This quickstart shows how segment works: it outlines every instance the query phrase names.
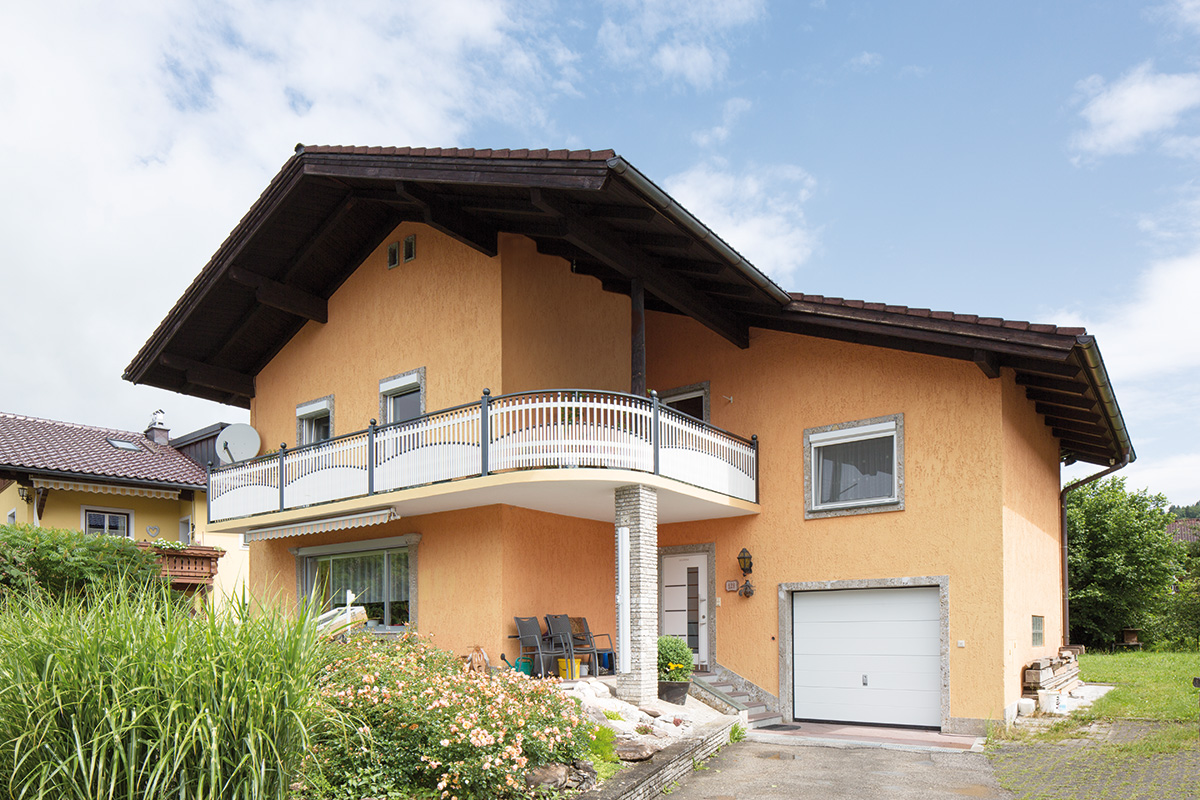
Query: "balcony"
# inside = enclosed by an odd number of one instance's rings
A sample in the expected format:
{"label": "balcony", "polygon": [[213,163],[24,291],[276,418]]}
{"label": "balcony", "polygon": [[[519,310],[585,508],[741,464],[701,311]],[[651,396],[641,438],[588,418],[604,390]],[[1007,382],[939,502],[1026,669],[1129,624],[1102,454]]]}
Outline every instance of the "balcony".
{"label": "balcony", "polygon": [[646,398],[612,392],[557,390],[530,392],[491,397],[396,424],[377,426],[312,445],[287,449],[211,472],[209,479],[209,520],[213,523],[403,491],[420,487],[529,471],[572,470],[616,470],[647,474],[750,504],[757,503],[757,444],[663,406],[656,397]]}
{"label": "balcony", "polygon": [[181,549],[156,547],[152,542],[136,542],[139,548],[152,551],[158,557],[162,567],[161,577],[168,580],[172,588],[186,592],[194,590],[199,587],[211,587],[218,570],[218,561],[226,552],[221,549],[207,546],[191,545]]}

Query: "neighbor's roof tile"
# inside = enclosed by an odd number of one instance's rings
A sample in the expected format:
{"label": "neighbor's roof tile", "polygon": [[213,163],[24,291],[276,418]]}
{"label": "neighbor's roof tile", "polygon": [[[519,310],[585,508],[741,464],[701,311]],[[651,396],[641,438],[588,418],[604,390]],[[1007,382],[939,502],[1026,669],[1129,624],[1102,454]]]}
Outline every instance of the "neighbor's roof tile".
{"label": "neighbor's roof tile", "polygon": [[[142,483],[186,484],[201,487],[206,484],[205,470],[170,446],[155,444],[140,433],[70,423],[0,412],[0,467],[72,473],[84,478],[122,479]],[[109,438],[138,445],[138,451],[121,449],[109,443]]]}

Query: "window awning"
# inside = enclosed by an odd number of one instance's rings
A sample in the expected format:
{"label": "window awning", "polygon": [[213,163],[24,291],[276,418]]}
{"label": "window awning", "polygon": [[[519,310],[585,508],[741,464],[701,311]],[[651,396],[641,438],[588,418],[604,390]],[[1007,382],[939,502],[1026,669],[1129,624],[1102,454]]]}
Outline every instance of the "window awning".
{"label": "window awning", "polygon": [[245,535],[245,542],[250,542],[304,535],[344,529],[358,528],[382,524],[399,518],[394,509],[389,507],[348,515],[322,518],[289,524],[248,530]]}
{"label": "window awning", "polygon": [[86,492],[143,497],[168,500],[181,498],[179,490],[171,490],[141,487],[90,483],[60,480],[33,478],[32,482],[35,488],[42,488],[54,490]]}

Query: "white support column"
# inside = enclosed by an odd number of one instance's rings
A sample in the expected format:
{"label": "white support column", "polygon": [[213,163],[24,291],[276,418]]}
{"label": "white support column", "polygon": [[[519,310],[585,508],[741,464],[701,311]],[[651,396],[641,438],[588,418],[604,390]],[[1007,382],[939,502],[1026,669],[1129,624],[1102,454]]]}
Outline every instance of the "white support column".
{"label": "white support column", "polygon": [[641,704],[657,698],[658,575],[657,512],[657,494],[655,489],[639,485],[628,485],[615,490],[615,514],[617,569],[618,666],[617,693],[620,698],[635,704]]}

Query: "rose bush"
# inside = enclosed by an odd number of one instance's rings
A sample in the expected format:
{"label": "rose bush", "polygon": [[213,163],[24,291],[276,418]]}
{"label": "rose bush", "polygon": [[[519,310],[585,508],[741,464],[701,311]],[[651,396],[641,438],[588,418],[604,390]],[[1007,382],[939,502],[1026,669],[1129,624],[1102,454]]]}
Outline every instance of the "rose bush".
{"label": "rose bush", "polygon": [[358,799],[364,796],[408,797],[423,790],[445,798],[502,798],[524,795],[524,773],[540,764],[571,761],[587,756],[596,727],[582,717],[577,704],[560,693],[550,681],[536,680],[516,672],[502,671],[485,675],[465,671],[462,660],[412,633],[393,640],[360,635],[344,645],[333,645],[318,687],[325,700],[357,721],[358,736],[324,736],[316,745],[309,779],[314,792],[325,797]]}

